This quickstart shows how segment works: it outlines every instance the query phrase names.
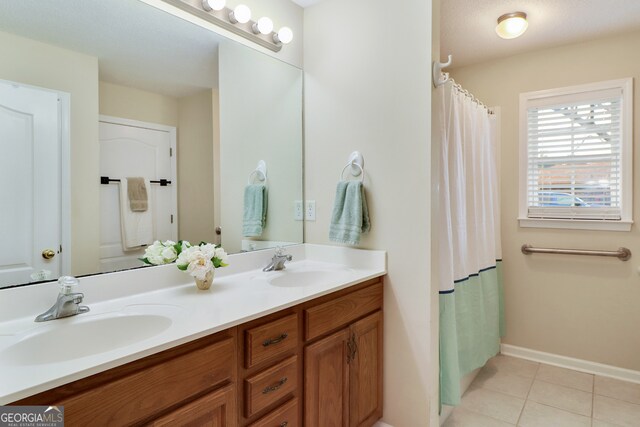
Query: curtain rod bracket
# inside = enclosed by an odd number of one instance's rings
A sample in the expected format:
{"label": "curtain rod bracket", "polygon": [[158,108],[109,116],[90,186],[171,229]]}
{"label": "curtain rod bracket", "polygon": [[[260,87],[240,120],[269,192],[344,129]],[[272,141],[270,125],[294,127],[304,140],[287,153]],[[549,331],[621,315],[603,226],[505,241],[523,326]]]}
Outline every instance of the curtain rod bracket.
{"label": "curtain rod bracket", "polygon": [[447,62],[442,63],[438,61],[433,61],[433,81],[434,87],[443,86],[449,79],[449,74],[442,71],[445,68],[449,67],[452,63],[452,55],[450,54],[448,58]]}

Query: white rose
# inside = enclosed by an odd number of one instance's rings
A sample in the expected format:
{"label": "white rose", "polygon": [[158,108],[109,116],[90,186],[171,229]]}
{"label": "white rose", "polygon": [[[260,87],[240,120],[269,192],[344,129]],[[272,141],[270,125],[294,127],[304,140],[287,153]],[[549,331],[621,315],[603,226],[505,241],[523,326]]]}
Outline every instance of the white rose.
{"label": "white rose", "polygon": [[199,258],[198,253],[200,253],[199,247],[195,246],[191,246],[184,249],[184,247],[177,259],[177,265],[184,266],[189,264],[193,261]]}
{"label": "white rose", "polygon": [[212,259],[214,257],[215,251],[215,245],[208,243],[200,246],[201,251],[208,259]]}
{"label": "white rose", "polygon": [[169,246],[167,247],[166,247],[162,250],[161,255],[164,259],[166,263],[170,263],[176,260],[177,256],[177,252],[173,246]]}
{"label": "white rose", "polygon": [[174,246],[176,244],[175,242],[170,240],[165,240],[167,241],[163,242],[163,245],[166,247],[170,246]]}
{"label": "white rose", "polygon": [[221,247],[217,248],[216,247],[214,254],[215,257],[220,259],[222,262],[226,264],[228,259],[228,256],[224,249]]}
{"label": "white rose", "polygon": [[155,241],[152,245],[147,247],[145,250],[145,258],[152,264],[156,265],[160,265],[165,263],[164,258],[162,255],[162,251],[165,249],[159,241]]}
{"label": "white rose", "polygon": [[213,270],[213,265],[210,259],[205,258],[204,254],[200,251],[200,256],[196,259],[189,263],[187,270],[190,274],[200,280],[204,280],[207,273]]}

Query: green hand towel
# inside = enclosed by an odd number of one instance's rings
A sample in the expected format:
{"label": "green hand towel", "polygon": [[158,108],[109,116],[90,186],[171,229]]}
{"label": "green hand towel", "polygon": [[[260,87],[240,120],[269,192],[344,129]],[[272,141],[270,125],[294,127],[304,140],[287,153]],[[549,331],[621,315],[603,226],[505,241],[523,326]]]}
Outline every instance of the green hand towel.
{"label": "green hand towel", "polygon": [[361,234],[370,231],[370,226],[369,215],[363,186],[361,181],[340,181],[337,186],[333,210],[331,220],[329,238],[332,241],[354,245],[359,245]]}
{"label": "green hand towel", "polygon": [[245,187],[244,196],[243,232],[243,237],[257,237],[261,235],[266,224],[267,204],[267,191],[265,186],[261,184],[250,184]]}

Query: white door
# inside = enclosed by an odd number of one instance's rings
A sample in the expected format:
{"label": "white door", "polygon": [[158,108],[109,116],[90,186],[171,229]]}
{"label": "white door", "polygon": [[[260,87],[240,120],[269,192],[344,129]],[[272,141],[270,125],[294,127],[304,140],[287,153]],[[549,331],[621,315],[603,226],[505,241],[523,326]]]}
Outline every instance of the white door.
{"label": "white door", "polygon": [[[100,143],[100,176],[112,179],[123,179],[127,177],[142,177],[154,180],[166,179],[172,183],[166,186],[152,183],[149,193],[150,207],[153,216],[154,240],[177,240],[177,193],[175,145],[176,141],[176,129],[172,127],[105,116],[101,116],[99,125]],[[105,272],[137,267],[143,265],[139,259],[144,255],[144,249],[123,252],[121,237],[119,186],[118,182],[100,185],[101,239],[100,254],[101,270]]]}
{"label": "white door", "polygon": [[0,254],[0,286],[56,278],[60,276],[61,262],[61,195],[62,106],[59,94],[51,91],[4,81],[0,81],[0,154]]}

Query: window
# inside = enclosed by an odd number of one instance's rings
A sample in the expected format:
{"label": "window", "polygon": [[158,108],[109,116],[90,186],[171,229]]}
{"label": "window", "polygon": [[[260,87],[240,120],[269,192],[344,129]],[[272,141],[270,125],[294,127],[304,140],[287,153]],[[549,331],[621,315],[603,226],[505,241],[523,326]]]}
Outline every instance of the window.
{"label": "window", "polygon": [[520,226],[531,227],[589,229],[629,231],[632,223],[632,79],[624,79],[542,91],[520,94]]}

